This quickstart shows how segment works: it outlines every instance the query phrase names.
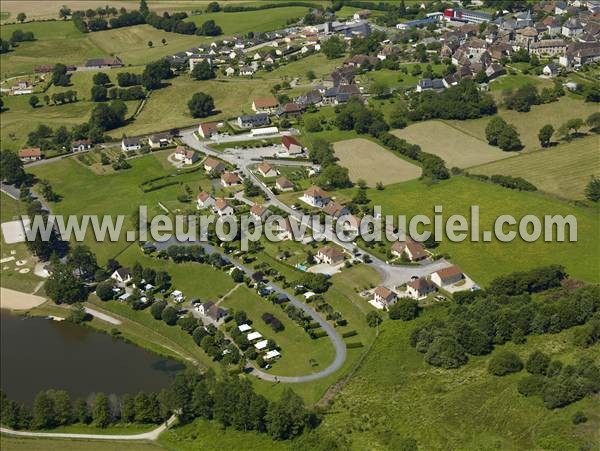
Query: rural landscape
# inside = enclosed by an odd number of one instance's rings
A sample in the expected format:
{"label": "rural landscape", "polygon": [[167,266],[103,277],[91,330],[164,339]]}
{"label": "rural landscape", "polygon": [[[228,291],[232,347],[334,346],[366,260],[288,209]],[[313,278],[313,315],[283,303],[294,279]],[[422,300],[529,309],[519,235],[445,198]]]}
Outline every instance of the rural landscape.
{"label": "rural landscape", "polygon": [[0,7],[0,444],[1,450],[399,450],[596,450],[600,443],[600,0],[219,0],[2,0]]}

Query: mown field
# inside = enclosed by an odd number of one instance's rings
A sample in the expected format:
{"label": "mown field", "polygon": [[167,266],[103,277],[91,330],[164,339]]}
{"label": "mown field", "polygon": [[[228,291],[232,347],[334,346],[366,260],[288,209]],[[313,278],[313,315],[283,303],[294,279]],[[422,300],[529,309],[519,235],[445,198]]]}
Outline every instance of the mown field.
{"label": "mown field", "polygon": [[[419,181],[413,181],[391,186],[382,191],[370,189],[367,193],[372,205],[381,205],[383,214],[406,215],[408,220],[419,213],[433,218],[434,205],[442,205],[444,220],[456,213],[469,219],[471,205],[478,205],[480,209],[480,231],[493,230],[494,222],[499,215],[512,215],[518,222],[524,215],[534,215],[543,220],[543,215],[575,215],[578,227],[577,242],[545,242],[541,240],[531,243],[516,239],[509,243],[503,243],[494,239],[490,242],[471,242],[468,237],[464,242],[450,242],[446,237],[435,251],[449,254],[452,261],[458,265],[480,285],[484,286],[492,279],[503,274],[550,264],[563,264],[572,277],[592,282],[600,282],[600,263],[597,257],[600,252],[600,219],[596,211],[571,205],[533,193],[520,192],[462,177],[453,177],[452,179],[429,186]],[[353,194],[354,190],[342,192],[347,195]],[[509,230],[518,230],[515,226]]]}
{"label": "mown field", "polygon": [[405,128],[392,131],[394,135],[411,143],[420,145],[423,151],[435,154],[441,157],[449,168],[454,167],[464,168],[506,158],[513,155],[509,152],[505,152],[496,147],[490,146],[487,142],[462,132],[442,121],[426,121],[412,124]]}
{"label": "mown field", "polygon": [[421,175],[421,168],[398,157],[378,144],[366,139],[359,138],[350,140],[336,142],[333,146],[340,165],[349,169],[349,174],[352,181],[356,182],[361,179],[365,181],[369,186],[373,187],[376,183],[380,182],[386,185],[405,181],[417,178]]}
{"label": "mown field", "polygon": [[[519,134],[524,147],[524,151],[539,149],[540,145],[537,135],[541,127],[547,124],[552,125],[556,131],[565,121],[574,118],[581,118],[585,120],[590,114],[599,111],[596,103],[586,103],[579,99],[567,95],[552,103],[532,107],[530,112],[523,113],[510,110],[500,109],[498,114],[510,124],[515,126]],[[480,118],[480,119],[461,121],[448,121],[449,124],[485,142],[485,129],[491,117]],[[556,135],[553,139],[557,139]]]}
{"label": "mown field", "polygon": [[214,20],[216,24],[222,28],[224,34],[229,35],[237,33],[241,34],[245,34],[249,32],[264,32],[278,29],[286,27],[287,20],[295,18],[300,20],[309,10],[309,8],[297,6],[290,6],[265,10],[249,11],[230,13],[224,12],[212,13],[208,13],[192,16],[188,19],[200,26],[207,20]]}
{"label": "mown field", "polygon": [[471,173],[489,175],[498,174],[522,177],[534,184],[538,189],[568,199],[583,199],[585,188],[592,175],[600,176],[600,155],[597,135],[581,137],[548,149],[519,155],[508,159],[487,164],[470,169]]}
{"label": "mown field", "polygon": [[[419,324],[428,319],[443,317],[445,306],[437,306],[415,321],[407,323],[399,321],[385,321],[373,349],[349,384],[338,394],[321,427],[324,433],[344,438],[351,449],[392,450],[402,439],[415,438],[420,449],[461,449],[465,450],[504,449],[518,450],[533,449],[563,450],[594,449],[599,445],[597,431],[600,426],[600,416],[597,409],[598,398],[586,398],[562,409],[549,410],[544,407],[540,399],[524,397],[518,394],[516,384],[525,371],[500,378],[487,374],[487,364],[492,354],[484,357],[471,357],[468,364],[456,370],[444,370],[430,366],[424,362],[422,355],[409,345],[410,332]],[[573,362],[579,356],[598,354],[592,347],[587,350],[574,349],[572,342],[573,329],[554,335],[530,336],[524,345],[508,344],[497,349],[506,348],[513,350],[524,360],[535,350],[541,350],[566,363]],[[590,418],[586,424],[573,425],[571,418],[575,411],[583,411]]]}

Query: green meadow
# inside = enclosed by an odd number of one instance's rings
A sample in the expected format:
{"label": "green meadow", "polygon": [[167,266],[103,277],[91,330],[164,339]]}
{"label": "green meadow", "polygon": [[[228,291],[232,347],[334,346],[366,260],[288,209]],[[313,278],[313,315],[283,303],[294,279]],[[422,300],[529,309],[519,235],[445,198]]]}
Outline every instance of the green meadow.
{"label": "green meadow", "polygon": [[[382,191],[372,189],[367,192],[372,205],[381,205],[383,214],[406,215],[408,222],[412,216],[422,214],[434,218],[434,206],[442,205],[444,221],[452,215],[457,214],[470,218],[470,205],[478,205],[480,210],[480,231],[493,230],[494,220],[501,215],[512,215],[518,222],[524,215],[534,215],[543,220],[543,215],[574,215],[577,220],[577,242],[545,242],[541,240],[529,243],[518,238],[507,244],[494,239],[490,242],[471,242],[468,237],[464,242],[450,242],[445,236],[436,252],[448,254],[451,260],[458,265],[480,285],[484,286],[495,277],[512,272],[550,264],[563,264],[571,277],[591,282],[600,282],[600,263],[597,257],[600,252],[600,221],[597,211],[572,205],[535,193],[520,192],[462,177],[454,177],[449,180],[428,186],[420,181],[412,181],[387,187]],[[518,230],[515,226],[509,230]]]}
{"label": "green meadow", "polygon": [[[597,445],[600,420],[597,407],[598,397],[588,397],[561,409],[548,410],[539,398],[521,396],[517,391],[517,382],[527,373],[523,371],[503,377],[492,376],[487,371],[488,360],[501,348],[513,350],[525,361],[534,350],[540,350],[565,363],[570,363],[583,356],[592,357],[598,353],[594,348],[574,349],[572,343],[573,329],[552,335],[530,336],[524,345],[509,344],[499,347],[489,356],[471,357],[468,364],[458,369],[446,370],[430,366],[423,360],[423,356],[408,344],[411,331],[424,321],[445,316],[446,306],[439,305],[426,310],[420,318],[411,322],[385,321],[373,348],[351,380],[336,397],[321,427],[324,433],[344,438],[351,450],[393,450],[403,439],[414,438],[420,449],[452,449],[473,450],[504,449],[519,450],[534,449],[563,450],[592,449]],[[582,411],[590,418],[586,424],[574,425],[570,419],[576,411]]]}
{"label": "green meadow", "polygon": [[[180,194],[184,193],[184,185],[188,185],[194,193],[198,193],[198,186],[202,184],[207,185],[208,180],[203,170],[181,175],[176,178],[183,184],[172,185],[158,190],[145,193],[138,187],[143,181],[170,174],[175,170],[168,171],[163,167],[155,155],[148,155],[130,160],[132,168],[114,173],[103,175],[97,175],[73,157],[31,168],[29,171],[39,179],[49,180],[55,192],[63,197],[59,202],[50,204],[54,214],[69,215],[124,215],[124,230],[132,230],[130,217],[139,205],[146,205],[150,214],[163,212],[158,206],[158,202],[172,203]],[[126,242],[122,232],[119,242],[97,242],[91,233],[87,233],[85,242],[95,251],[101,264],[120,253],[131,244]],[[191,204],[181,204],[181,208],[188,208]]]}

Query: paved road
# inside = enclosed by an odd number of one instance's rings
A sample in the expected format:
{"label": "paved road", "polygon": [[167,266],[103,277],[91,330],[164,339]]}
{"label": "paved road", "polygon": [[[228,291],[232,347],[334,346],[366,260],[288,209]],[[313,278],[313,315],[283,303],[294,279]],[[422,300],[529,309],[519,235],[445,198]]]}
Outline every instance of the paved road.
{"label": "paved road", "polygon": [[84,307],[85,311],[89,314],[97,318],[105,321],[111,324],[116,325],[121,325],[122,323],[121,321],[111,316],[88,307]]}
{"label": "paved road", "polygon": [[174,414],[167,422],[150,431],[143,433],[127,435],[105,434],[88,434],[66,433],[37,432],[25,431],[18,431],[8,428],[0,427],[0,433],[15,436],[25,437],[52,438],[83,439],[122,441],[156,440],[163,431],[164,431],[174,423],[177,417]]}
{"label": "paved road", "polygon": [[[255,368],[252,368],[252,374],[261,379],[269,381],[285,383],[299,383],[313,381],[329,376],[338,370],[343,364],[346,358],[346,346],[342,338],[337,332],[333,326],[324,319],[314,310],[296,297],[291,295],[280,287],[272,283],[268,284],[273,287],[275,292],[285,294],[293,305],[302,310],[316,321],[325,330],[335,349],[336,354],[333,362],[326,368],[321,371],[307,375],[290,377],[291,376],[281,376],[265,373]],[[205,242],[179,242],[174,236],[167,241],[160,243],[155,243],[158,250],[164,249],[175,244],[183,245],[190,244],[201,244],[208,254],[218,253],[224,258],[231,262],[231,258],[213,246]],[[239,268],[245,272],[247,276],[250,276],[256,271],[252,269],[236,262],[232,262]]]}
{"label": "paved road", "polygon": [[[350,242],[341,241],[332,230],[328,230],[322,225],[321,229],[316,231],[328,240],[335,243],[352,255],[358,252],[369,257],[371,266],[379,272],[382,278],[382,284],[391,288],[410,281],[412,276],[425,276],[452,264],[443,259],[417,266],[401,266],[389,264]],[[263,183],[248,167],[257,163],[242,150],[238,152],[221,153],[210,149],[193,134],[193,130],[182,131],[182,141],[190,147],[206,154],[223,159],[230,163],[239,167],[246,177],[253,181],[266,195],[268,200],[267,204],[274,205],[300,221],[304,213],[293,209],[277,198],[270,188]]]}

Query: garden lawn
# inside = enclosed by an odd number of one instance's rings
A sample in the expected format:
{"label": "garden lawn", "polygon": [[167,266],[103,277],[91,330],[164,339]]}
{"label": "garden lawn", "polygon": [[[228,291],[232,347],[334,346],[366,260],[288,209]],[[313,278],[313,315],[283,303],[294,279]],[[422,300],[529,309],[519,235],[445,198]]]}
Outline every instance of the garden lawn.
{"label": "garden lawn", "polygon": [[[444,221],[455,213],[470,218],[470,205],[478,205],[480,209],[480,233],[486,230],[493,231],[494,222],[499,215],[512,215],[518,222],[524,215],[534,215],[543,220],[543,215],[575,215],[578,227],[577,242],[544,242],[543,238],[530,244],[517,238],[512,243],[503,243],[494,239],[490,242],[472,242],[468,240],[454,243],[445,238],[436,251],[449,254],[453,263],[458,265],[481,286],[487,285],[493,278],[516,271],[529,269],[551,264],[562,264],[571,277],[595,283],[600,282],[600,262],[597,257],[600,253],[600,220],[597,213],[590,209],[578,207],[534,193],[520,192],[462,177],[453,178],[430,186],[418,181],[408,182],[388,187],[383,191],[369,190],[367,194],[373,205],[381,205],[383,214],[406,215],[408,222],[414,216],[420,214],[433,218],[434,205],[442,205]],[[511,226],[504,230],[519,230]]]}
{"label": "garden lawn", "polygon": [[[539,131],[544,125],[549,124],[556,130],[569,119],[576,118],[586,119],[589,115],[598,111],[598,105],[594,103],[586,103],[581,100],[567,95],[568,96],[561,97],[559,101],[542,105],[532,106],[531,111],[526,113],[510,110],[500,109],[498,114],[510,124],[515,126],[526,151],[541,148],[537,136]],[[479,119],[460,121],[447,121],[448,124],[485,142],[485,128],[492,117],[485,117]]]}
{"label": "garden lawn", "polygon": [[412,124],[405,129],[392,130],[394,135],[411,143],[420,145],[423,151],[437,155],[445,161],[448,168],[453,167],[465,168],[509,157],[512,153],[503,151],[496,147],[491,146],[486,142],[458,130],[441,121],[432,120]]}
{"label": "garden lawn", "polygon": [[[260,332],[264,338],[273,340],[280,349],[281,357],[272,364],[272,368],[266,371],[276,375],[289,376],[296,376],[305,375],[324,370],[332,363],[335,353],[332,343],[326,336],[313,341],[304,330],[287,316],[283,310],[266,299],[260,297],[255,291],[241,285],[231,295],[224,299],[220,306],[237,310],[244,310],[251,321],[253,330]],[[270,313],[282,322],[285,329],[280,332],[276,332],[260,318],[265,313]]]}
{"label": "garden lawn", "polygon": [[[168,202],[176,200],[178,195],[184,192],[180,185],[174,185],[146,193],[143,193],[139,186],[144,181],[172,173],[175,171],[166,171],[153,154],[129,160],[133,168],[106,175],[98,175],[73,158],[68,158],[29,169],[37,178],[49,180],[55,192],[64,197],[59,202],[50,204],[54,214],[69,215],[125,215],[123,229],[132,230],[130,217],[139,205],[147,205],[149,214],[165,212],[158,207],[158,202]],[[85,242],[96,254],[101,264],[120,253],[132,243],[126,243],[124,233],[122,233],[118,242],[97,242],[92,233],[87,232]],[[192,173],[178,176],[176,180],[188,185],[197,194],[197,185],[208,183],[203,170]]]}
{"label": "garden lawn", "polygon": [[359,138],[334,143],[333,148],[340,165],[349,169],[349,175],[352,181],[356,182],[361,179],[365,181],[369,186],[375,186],[379,181],[385,185],[406,181],[420,177],[422,171],[419,167],[400,158],[390,151],[376,143],[366,139]]}
{"label": "garden lawn", "polygon": [[564,142],[557,146],[547,149],[515,156],[515,157],[473,168],[471,172],[478,174],[492,175],[496,174],[516,176],[524,178],[535,185],[538,189],[568,199],[583,199],[585,188],[592,175],[600,176],[600,154],[598,150],[598,135],[594,135],[575,139],[570,142]]}
{"label": "garden lawn", "polygon": [[[503,347],[513,350],[525,361],[534,350],[541,350],[566,363],[573,362],[579,356],[593,356],[595,352],[591,347],[587,350],[573,349],[571,329],[554,335],[529,336],[526,344],[498,346],[491,355],[471,358],[468,364],[458,369],[448,370],[433,367],[424,362],[422,355],[409,345],[410,332],[425,320],[445,317],[445,306],[434,306],[415,322],[385,321],[374,347],[356,374],[336,398],[321,427],[324,432],[336,436],[346,436],[351,443],[350,449],[392,449],[401,439],[414,438],[420,449],[457,449],[470,450],[493,449],[563,449],[596,448],[598,443],[597,432],[600,420],[596,406],[598,400],[588,397],[564,408],[553,410],[546,409],[538,397],[525,398],[517,393],[517,382],[526,375],[525,371],[503,377],[491,376],[487,371],[487,364],[492,355]],[[572,425],[571,416],[578,410],[584,411],[590,421],[581,425]]]}

